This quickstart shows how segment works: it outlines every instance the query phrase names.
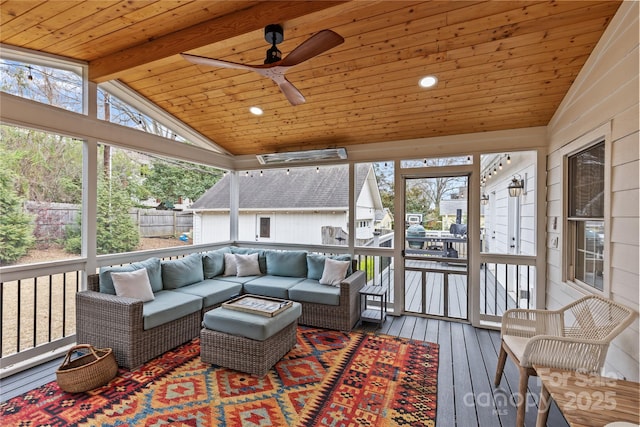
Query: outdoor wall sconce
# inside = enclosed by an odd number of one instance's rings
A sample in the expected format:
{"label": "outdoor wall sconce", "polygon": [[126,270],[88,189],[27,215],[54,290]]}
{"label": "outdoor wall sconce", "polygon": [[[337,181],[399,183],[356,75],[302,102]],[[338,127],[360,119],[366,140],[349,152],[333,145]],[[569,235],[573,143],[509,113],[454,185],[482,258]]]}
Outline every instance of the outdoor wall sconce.
{"label": "outdoor wall sconce", "polygon": [[481,204],[483,205],[487,205],[489,202],[489,195],[488,195],[484,193],[481,196]]}
{"label": "outdoor wall sconce", "polygon": [[520,175],[514,175],[511,182],[508,186],[509,197],[519,197],[522,193],[522,195],[526,195],[525,183],[525,179],[522,179]]}

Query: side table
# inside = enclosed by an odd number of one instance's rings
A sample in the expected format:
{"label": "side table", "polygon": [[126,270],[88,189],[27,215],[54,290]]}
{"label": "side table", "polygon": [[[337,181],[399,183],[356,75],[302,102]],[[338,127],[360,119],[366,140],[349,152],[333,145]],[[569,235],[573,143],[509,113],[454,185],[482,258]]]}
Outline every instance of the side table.
{"label": "side table", "polygon": [[[370,322],[377,323],[380,325],[385,322],[387,309],[387,289],[383,286],[369,285],[364,287],[359,291],[360,297],[360,311],[361,313],[360,318],[361,322]],[[369,297],[380,298],[380,309],[368,308],[368,303]]]}

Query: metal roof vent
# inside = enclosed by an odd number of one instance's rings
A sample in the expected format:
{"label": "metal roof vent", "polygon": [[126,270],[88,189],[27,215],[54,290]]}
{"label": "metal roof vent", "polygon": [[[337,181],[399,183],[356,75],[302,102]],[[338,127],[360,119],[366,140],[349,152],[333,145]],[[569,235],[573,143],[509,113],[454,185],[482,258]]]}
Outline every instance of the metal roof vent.
{"label": "metal roof vent", "polygon": [[347,153],[345,148],[331,148],[327,149],[297,151],[265,154],[260,154],[256,156],[258,160],[261,164],[281,164],[303,162],[328,161],[335,160],[343,160],[347,158]]}

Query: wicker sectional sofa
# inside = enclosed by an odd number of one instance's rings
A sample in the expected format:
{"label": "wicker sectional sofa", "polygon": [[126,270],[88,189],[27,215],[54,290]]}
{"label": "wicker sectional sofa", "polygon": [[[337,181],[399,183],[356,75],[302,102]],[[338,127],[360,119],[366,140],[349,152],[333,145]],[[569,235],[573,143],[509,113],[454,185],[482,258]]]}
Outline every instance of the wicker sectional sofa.
{"label": "wicker sectional sofa", "polygon": [[[199,336],[203,316],[205,312],[219,306],[225,301],[237,295],[248,293],[272,297],[289,299],[302,303],[302,315],[298,322],[303,325],[347,331],[351,330],[359,319],[359,291],[365,284],[365,272],[356,270],[353,260],[345,278],[331,285],[319,284],[327,258],[345,260],[349,256],[327,257],[302,251],[289,251],[242,248],[232,246],[208,252],[193,254],[176,260],[164,261],[154,258],[118,267],[102,267],[99,274],[89,275],[87,289],[76,294],[76,320],[77,342],[112,348],[120,367],[132,369],[177,346]],[[116,295],[111,273],[132,271],[146,268],[154,299],[148,302]],[[241,268],[230,272],[228,255],[224,254],[252,255],[257,253],[260,274],[243,275]]]}

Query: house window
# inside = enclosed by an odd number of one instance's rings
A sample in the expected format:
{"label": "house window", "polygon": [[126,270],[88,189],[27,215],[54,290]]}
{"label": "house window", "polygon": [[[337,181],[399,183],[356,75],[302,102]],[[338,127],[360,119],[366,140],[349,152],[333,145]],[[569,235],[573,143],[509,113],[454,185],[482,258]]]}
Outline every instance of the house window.
{"label": "house window", "polygon": [[270,238],[270,228],[271,230],[270,223],[270,217],[260,217],[259,222],[259,237],[262,238]]}
{"label": "house window", "polygon": [[604,222],[605,214],[604,210],[605,202],[605,143],[602,141],[582,151],[568,157],[568,231],[567,235],[569,240],[569,279],[603,292],[604,278],[604,258],[605,226]]}

